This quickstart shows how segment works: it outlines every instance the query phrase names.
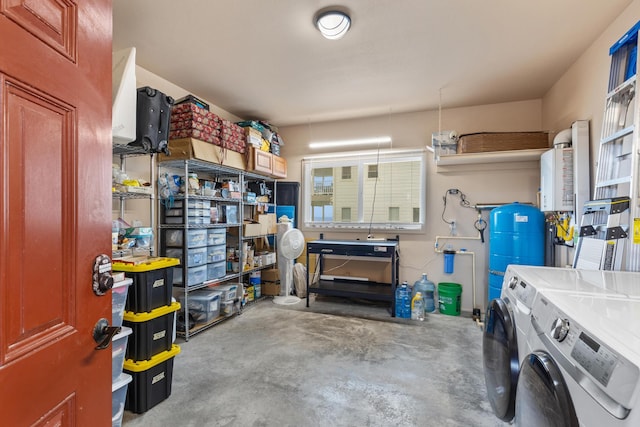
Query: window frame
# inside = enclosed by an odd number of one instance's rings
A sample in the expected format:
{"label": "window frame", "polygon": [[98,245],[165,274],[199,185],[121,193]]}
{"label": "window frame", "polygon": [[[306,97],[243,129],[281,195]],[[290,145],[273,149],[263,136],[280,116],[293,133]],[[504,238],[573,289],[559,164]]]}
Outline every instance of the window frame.
{"label": "window frame", "polygon": [[[410,149],[408,150],[378,150],[336,153],[304,157],[302,161],[301,204],[300,208],[303,228],[308,229],[321,229],[339,231],[349,231],[368,230],[402,232],[420,232],[424,230],[426,219],[426,175],[426,149]],[[363,216],[364,206],[363,197],[365,181],[375,178],[368,178],[368,166],[374,161],[376,165],[387,163],[414,161],[419,163],[420,186],[418,190],[419,196],[418,206],[420,213],[418,222],[370,222]],[[346,166],[356,167],[356,172],[352,176],[352,180],[357,180],[358,193],[357,198],[357,207],[351,213],[351,220],[343,222],[335,221],[337,213],[334,208],[333,221],[327,222],[314,222],[311,217],[312,209],[313,180],[311,176],[312,170],[326,167],[341,168]],[[340,169],[337,173],[338,178],[342,176]],[[412,213],[410,219],[414,217]],[[380,197],[379,193],[376,197]]]}

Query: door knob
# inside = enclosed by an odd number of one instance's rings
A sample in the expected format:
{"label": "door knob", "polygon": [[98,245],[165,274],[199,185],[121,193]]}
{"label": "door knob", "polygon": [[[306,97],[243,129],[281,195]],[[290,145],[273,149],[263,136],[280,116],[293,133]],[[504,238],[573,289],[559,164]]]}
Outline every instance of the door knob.
{"label": "door knob", "polygon": [[93,337],[97,344],[95,348],[97,350],[102,350],[107,348],[115,335],[121,331],[121,327],[117,327],[109,326],[108,320],[104,318],[100,318],[96,324],[93,331]]}

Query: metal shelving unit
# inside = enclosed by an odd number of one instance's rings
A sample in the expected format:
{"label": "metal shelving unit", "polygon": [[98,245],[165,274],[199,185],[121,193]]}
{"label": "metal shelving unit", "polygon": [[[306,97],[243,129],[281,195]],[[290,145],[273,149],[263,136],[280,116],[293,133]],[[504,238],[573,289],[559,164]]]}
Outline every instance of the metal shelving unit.
{"label": "metal shelving unit", "polygon": [[[234,316],[220,316],[208,322],[199,324],[192,328],[188,328],[189,311],[189,293],[196,290],[211,287],[235,280],[242,282],[244,277],[256,271],[273,266],[274,262],[246,270],[242,269],[243,249],[243,243],[258,238],[273,237],[275,242],[275,234],[269,234],[258,236],[243,236],[243,219],[250,211],[254,211],[259,206],[276,208],[275,202],[263,203],[245,203],[241,197],[226,197],[189,194],[187,183],[186,188],[183,194],[172,196],[171,201],[182,201],[182,222],[178,224],[167,224],[164,213],[168,208],[165,204],[167,199],[158,199],[158,210],[161,214],[158,229],[160,237],[160,253],[165,256],[168,246],[166,240],[166,230],[179,230],[182,234],[182,284],[178,286],[174,284],[174,288],[184,296],[184,305],[183,310],[186,324],[184,330],[177,331],[177,335],[188,341],[190,337],[204,331]],[[203,280],[189,286],[189,271],[191,267],[187,266],[188,253],[187,236],[190,230],[212,230],[224,228],[228,235],[237,236],[237,242],[233,242],[239,262],[239,271],[229,271],[225,268],[225,276]],[[158,176],[165,171],[175,171],[175,174],[186,177],[194,173],[198,174],[198,179],[202,178],[220,183],[226,180],[231,180],[239,183],[240,190],[244,190],[246,181],[263,181],[272,183],[274,198],[275,196],[275,179],[270,177],[225,166],[198,160],[189,159],[164,161],[158,163]],[[190,207],[190,201],[203,201],[222,206],[237,206],[237,217],[233,223],[209,223],[197,224],[189,223],[189,210],[194,208]],[[234,300],[234,315],[241,313],[241,294]]]}
{"label": "metal shelving unit", "polygon": [[[126,162],[127,158],[135,156],[149,156],[149,181],[151,185],[149,192],[117,191],[112,191],[112,199],[119,201],[119,214],[120,218],[124,218],[125,214],[125,206],[127,200],[149,200],[149,227],[154,230],[155,222],[155,193],[154,189],[155,177],[155,167],[153,154],[145,151],[140,147],[135,147],[124,145],[114,144],[112,150],[113,155],[118,157],[121,171],[126,172]],[[149,249],[149,255],[153,256],[154,252],[153,245]]]}

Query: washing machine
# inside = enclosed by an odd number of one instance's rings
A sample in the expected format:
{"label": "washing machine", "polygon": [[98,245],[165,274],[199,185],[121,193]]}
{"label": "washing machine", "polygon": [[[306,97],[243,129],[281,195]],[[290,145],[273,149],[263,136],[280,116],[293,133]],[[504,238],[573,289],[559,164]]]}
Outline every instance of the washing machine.
{"label": "washing machine", "polygon": [[617,295],[624,291],[633,291],[630,286],[632,275],[638,273],[612,274],[612,272],[518,265],[509,265],[506,270],[500,298],[491,301],[486,313],[483,340],[483,367],[488,399],[496,416],[504,421],[511,421],[515,414],[516,390],[520,367],[524,358],[530,351],[527,340],[531,324],[531,310],[539,289],[552,289],[559,292],[590,295]]}
{"label": "washing machine", "polygon": [[[631,284],[623,286],[628,293],[611,294],[561,291],[550,288],[539,288],[531,311],[531,326],[526,340],[530,351],[523,359],[518,378],[515,402],[515,425],[521,427],[537,426],[628,427],[640,425],[640,320],[640,290],[635,290]],[[606,276],[621,284],[626,280],[633,278],[635,284],[640,283],[640,273]]]}

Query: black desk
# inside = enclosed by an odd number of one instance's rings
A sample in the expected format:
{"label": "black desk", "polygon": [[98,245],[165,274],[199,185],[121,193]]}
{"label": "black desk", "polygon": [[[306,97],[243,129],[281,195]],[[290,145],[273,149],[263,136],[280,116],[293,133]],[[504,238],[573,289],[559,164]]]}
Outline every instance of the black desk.
{"label": "black desk", "polygon": [[[387,240],[383,241],[373,240],[325,240],[321,239],[307,243],[307,307],[309,307],[309,294],[313,293],[327,295],[358,298],[390,302],[390,310],[392,317],[395,317],[395,291],[398,283],[399,267],[398,240]],[[335,280],[320,280],[312,285],[309,278],[314,276],[310,273],[309,254],[319,255],[317,261],[320,275],[323,274],[324,256],[329,255],[350,256],[380,258],[386,258],[391,264],[391,272],[388,283],[345,279]]]}

